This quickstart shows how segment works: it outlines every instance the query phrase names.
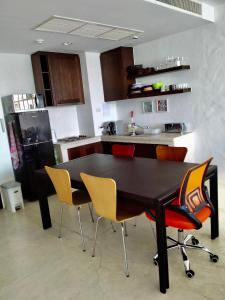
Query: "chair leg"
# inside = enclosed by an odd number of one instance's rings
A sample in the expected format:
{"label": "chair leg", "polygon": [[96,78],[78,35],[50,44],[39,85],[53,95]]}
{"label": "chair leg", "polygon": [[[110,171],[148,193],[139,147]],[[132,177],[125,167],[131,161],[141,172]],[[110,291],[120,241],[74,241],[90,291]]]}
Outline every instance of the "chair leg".
{"label": "chair leg", "polygon": [[190,269],[190,264],[186,251],[185,246],[181,246],[180,249],[182,256],[185,270],[186,274]]}
{"label": "chair leg", "polygon": [[94,240],[93,249],[92,253],[92,257],[95,257],[95,253],[96,243],[97,237],[98,227],[99,221],[104,217],[98,217],[96,223],[95,235]]}
{"label": "chair leg", "polygon": [[156,243],[156,236],[155,229],[153,225],[153,222],[150,222],[151,227],[152,231],[155,241]]}
{"label": "chair leg", "polygon": [[81,237],[82,243],[82,249],[84,253],[86,251],[84,239],[82,226],[80,214],[80,207],[78,207],[77,210],[79,224]]}
{"label": "chair leg", "polygon": [[112,221],[111,220],[111,225],[114,233],[115,231],[116,233],[116,230]]}
{"label": "chair leg", "polygon": [[133,226],[136,227],[137,226],[137,222],[135,217],[134,219],[134,223]]}
{"label": "chair leg", "polygon": [[124,224],[125,236],[127,237],[128,236],[126,223],[124,220]]}
{"label": "chair leg", "polygon": [[183,242],[186,246],[187,242],[193,238],[195,237],[191,234],[188,234],[185,238]]}
{"label": "chair leg", "polygon": [[125,273],[126,277],[129,277],[128,265],[127,258],[126,246],[125,239],[125,222],[123,222],[121,223],[122,237],[123,242],[124,256],[124,261]]}
{"label": "chair leg", "polygon": [[63,213],[63,207],[64,209],[63,205],[61,205],[60,210],[60,220],[59,229],[58,238],[61,238],[62,236],[62,227]]}
{"label": "chair leg", "polygon": [[89,202],[88,205],[88,206],[91,218],[92,222],[93,224],[94,222],[94,220],[92,208],[91,207]]}

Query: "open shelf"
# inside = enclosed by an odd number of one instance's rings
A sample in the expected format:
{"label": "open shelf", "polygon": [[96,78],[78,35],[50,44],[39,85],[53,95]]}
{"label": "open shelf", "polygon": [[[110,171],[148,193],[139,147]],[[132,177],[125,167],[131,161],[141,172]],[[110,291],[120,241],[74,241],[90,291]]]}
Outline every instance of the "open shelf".
{"label": "open shelf", "polygon": [[149,97],[160,96],[168,95],[179,94],[191,92],[191,88],[185,88],[187,89],[182,89],[171,91],[164,91],[162,92],[158,90],[154,90],[149,92],[145,92],[134,94],[132,94],[128,95],[128,99],[139,98]]}
{"label": "open shelf", "polygon": [[152,68],[144,68],[142,69],[142,73],[138,74],[136,74],[128,73],[128,77],[131,78],[138,78],[147,76],[151,76],[163,73],[172,72],[177,71],[188,70],[190,69],[190,65],[184,65],[180,66],[177,66],[169,68],[167,68],[159,70],[155,70]]}

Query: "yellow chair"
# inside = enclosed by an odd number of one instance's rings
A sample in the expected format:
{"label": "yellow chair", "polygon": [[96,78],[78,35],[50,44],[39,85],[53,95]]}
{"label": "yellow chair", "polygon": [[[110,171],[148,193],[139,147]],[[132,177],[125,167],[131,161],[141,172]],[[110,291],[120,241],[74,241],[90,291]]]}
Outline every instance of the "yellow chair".
{"label": "yellow chair", "polygon": [[92,256],[94,257],[95,253],[97,234],[99,221],[104,218],[109,220],[112,222],[120,223],[121,225],[123,245],[124,254],[125,262],[124,264],[125,268],[125,274],[128,278],[129,276],[126,247],[125,240],[125,221],[133,218],[143,213],[144,209],[137,207],[131,203],[128,205],[124,205],[126,201],[121,199],[121,201],[117,201],[117,191],[116,182],[112,179],[108,178],[104,178],[92,176],[84,173],[81,173],[80,175],[88,191],[91,198],[92,202],[98,216],[96,226],[94,241]]}
{"label": "yellow chair", "polygon": [[45,165],[45,169],[51,180],[53,184],[57,194],[58,198],[61,203],[60,214],[60,220],[59,233],[58,237],[61,238],[61,231],[62,225],[63,211],[64,205],[68,205],[77,207],[77,211],[80,230],[81,237],[82,241],[82,247],[83,251],[86,251],[84,239],[82,226],[80,214],[80,209],[84,204],[88,204],[89,209],[92,221],[94,224],[93,214],[92,216],[92,211],[89,204],[91,200],[87,192],[86,192],[79,190],[72,192],[71,185],[70,176],[68,171],[63,169],[58,169],[46,166]]}

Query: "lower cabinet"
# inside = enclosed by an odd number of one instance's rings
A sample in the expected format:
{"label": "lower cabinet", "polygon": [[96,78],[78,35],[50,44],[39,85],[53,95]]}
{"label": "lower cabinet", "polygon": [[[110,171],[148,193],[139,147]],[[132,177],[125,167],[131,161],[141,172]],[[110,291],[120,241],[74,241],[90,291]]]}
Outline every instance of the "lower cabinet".
{"label": "lower cabinet", "polygon": [[131,143],[126,143],[108,142],[102,142],[103,153],[108,154],[112,154],[112,145],[114,144],[118,144],[125,145],[134,144],[135,146],[135,157],[141,157],[152,158],[156,158],[156,146],[158,145],[153,144],[149,144]]}
{"label": "lower cabinet", "polygon": [[156,157],[156,144],[149,144],[131,143],[127,143],[107,142],[96,142],[98,143],[94,143],[68,149],[68,156],[69,160],[88,155],[95,153],[113,154],[112,153],[112,145],[114,144],[118,144],[125,145],[134,144],[135,146],[135,157],[140,157],[151,158],[155,159]]}
{"label": "lower cabinet", "polygon": [[69,160],[71,160],[80,157],[88,155],[95,153],[103,153],[102,144],[101,142],[96,142],[98,143],[94,143],[81,146],[73,148],[68,149],[68,156]]}

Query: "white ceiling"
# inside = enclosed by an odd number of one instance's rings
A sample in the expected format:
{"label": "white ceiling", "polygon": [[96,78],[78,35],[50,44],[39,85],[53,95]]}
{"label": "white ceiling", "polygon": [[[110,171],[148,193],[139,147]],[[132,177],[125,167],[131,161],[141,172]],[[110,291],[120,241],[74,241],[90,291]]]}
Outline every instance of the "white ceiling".
{"label": "white ceiling", "polygon": [[[0,52],[19,53],[32,53],[39,50],[69,52],[94,51],[99,52],[120,46],[127,45],[132,46],[191,28],[205,24],[208,22],[199,18],[181,13],[146,2],[142,0],[47,0],[41,1],[33,0],[0,0]],[[63,34],[57,33],[35,31],[32,29],[53,15],[58,15],[66,17],[75,18],[116,26],[130,28],[144,31],[144,35],[137,40],[128,38],[118,42]],[[34,40],[40,38],[46,41],[42,44],[37,44]],[[211,1],[208,2],[220,4],[225,2],[221,0]],[[67,47],[61,44],[66,41],[73,44]]]}

